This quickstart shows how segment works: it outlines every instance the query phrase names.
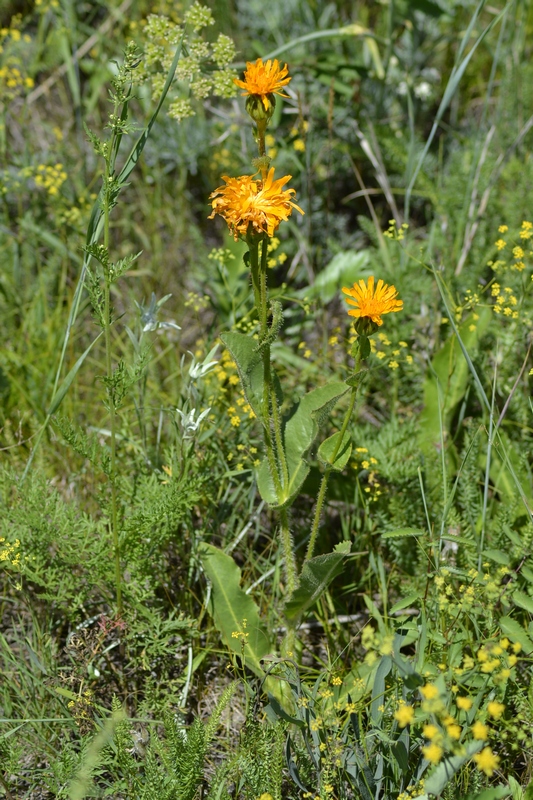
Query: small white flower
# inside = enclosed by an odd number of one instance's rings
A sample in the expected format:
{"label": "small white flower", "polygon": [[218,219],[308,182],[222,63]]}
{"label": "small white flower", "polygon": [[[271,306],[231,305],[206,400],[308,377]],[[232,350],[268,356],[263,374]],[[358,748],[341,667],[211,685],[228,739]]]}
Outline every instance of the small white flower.
{"label": "small white flower", "polygon": [[432,87],[427,81],[423,81],[417,85],[414,89],[414,93],[417,98],[424,100],[428,99],[432,94]]}
{"label": "small white flower", "polygon": [[198,430],[202,421],[203,421],[210,411],[212,407],[208,407],[207,409],[200,413],[196,420],[195,418],[196,410],[194,407],[190,412],[184,412],[179,409],[176,409],[176,413],[180,415],[181,419],[181,426],[183,430],[183,439],[192,439]]}
{"label": "small white flower", "polygon": [[189,375],[192,380],[203,377],[217,365],[218,361],[212,359],[218,348],[217,344],[208,354],[202,362],[196,362],[194,355],[189,371]]}

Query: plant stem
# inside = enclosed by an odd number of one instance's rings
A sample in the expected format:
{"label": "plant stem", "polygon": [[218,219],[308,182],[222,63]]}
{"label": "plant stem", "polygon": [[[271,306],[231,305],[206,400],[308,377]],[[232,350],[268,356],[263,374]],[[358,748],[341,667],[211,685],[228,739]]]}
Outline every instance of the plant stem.
{"label": "plant stem", "polygon": [[[269,405],[271,376],[270,371],[270,348],[265,346],[262,353],[263,369],[263,387],[262,410],[264,438],[269,468],[278,498],[282,495],[282,488],[279,476],[274,450],[272,444],[270,420],[270,409]],[[263,296],[266,292],[266,283],[259,275],[259,267],[258,242],[249,242],[250,262],[256,307],[260,323],[260,340],[267,335],[267,323],[266,300]]]}
{"label": "plant stem", "polygon": [[[121,558],[118,525],[118,508],[116,482],[116,412],[112,384],[113,374],[111,340],[111,311],[110,292],[111,280],[108,268],[104,276],[104,328],[106,359],[106,371],[108,382],[108,396],[109,402],[111,454],[110,465],[111,501],[111,517],[110,524],[113,540],[117,605],[117,615],[121,618],[123,610],[121,579]],[[109,155],[106,159],[104,197],[104,244],[107,255],[109,254],[110,234],[110,216],[109,185],[111,177],[111,162],[115,133],[113,132],[109,144]]]}
{"label": "plant stem", "polygon": [[[307,552],[303,563],[305,564],[313,555],[319,528],[320,520],[330,475],[333,468],[344,438],[354,407],[358,390],[358,385],[352,387],[349,406],[345,415],[342,427],[338,436],[338,440],[333,452],[330,465],[326,467],[321,483],[317,500],[312,528],[309,541]],[[358,373],[362,359],[360,353],[358,353],[354,372]]]}
{"label": "plant stem", "polygon": [[298,581],[296,561],[294,551],[289,525],[288,512],[286,508],[281,508],[280,513],[281,534],[283,553],[285,562],[285,566],[287,586],[287,594],[289,598],[298,587]]}
{"label": "plant stem", "polygon": [[[276,453],[281,470],[281,481],[283,489],[287,488],[289,484],[289,476],[283,441],[281,421],[275,388],[270,367],[270,344],[265,346],[263,354],[264,358],[268,358],[268,381],[265,373],[265,383],[268,387],[270,398],[270,402],[272,413],[272,418],[276,448]],[[266,336],[268,332],[267,327],[267,307],[268,303],[267,284],[267,260],[268,248],[267,239],[265,238],[262,245],[261,264],[260,270],[261,282],[261,300],[264,317],[264,327],[262,335]]]}

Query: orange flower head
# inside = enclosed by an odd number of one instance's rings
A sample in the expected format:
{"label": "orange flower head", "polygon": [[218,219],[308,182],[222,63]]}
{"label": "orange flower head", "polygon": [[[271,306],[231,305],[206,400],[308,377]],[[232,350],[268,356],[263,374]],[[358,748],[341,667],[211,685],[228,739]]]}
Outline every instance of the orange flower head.
{"label": "orange flower head", "polygon": [[[383,324],[381,316],[387,313],[400,311],[403,307],[403,301],[396,299],[398,293],[395,287],[387,285],[380,278],[374,290],[374,276],[370,276],[366,285],[363,279],[349,288],[343,287],[342,292],[348,296],[347,303],[356,307],[349,310],[348,314],[360,319],[362,323],[369,322],[368,328],[370,332]],[[357,332],[363,333],[363,330]]]}
{"label": "orange flower head", "polygon": [[218,187],[210,196],[213,210],[209,219],[219,213],[225,220],[236,241],[240,236],[244,239],[249,232],[266,235],[272,237],[281,222],[287,220],[294,208],[303,214],[302,210],[291,198],[296,193],[294,189],[282,190],[286,183],[291,179],[290,175],[274,180],[274,168],[270,168],[265,181],[256,180],[247,175],[235,178],[224,176],[225,186]]}
{"label": "orange flower head", "polygon": [[264,64],[261,58],[258,58],[255,63],[247,62],[244,74],[244,80],[234,79],[234,83],[241,88],[245,90],[243,95],[250,95],[260,98],[265,109],[267,112],[271,108],[273,99],[268,96],[276,94],[283,97],[289,97],[281,91],[282,87],[288,84],[291,79],[288,75],[288,68],[286,64],[281,68],[277,59],[269,60]]}

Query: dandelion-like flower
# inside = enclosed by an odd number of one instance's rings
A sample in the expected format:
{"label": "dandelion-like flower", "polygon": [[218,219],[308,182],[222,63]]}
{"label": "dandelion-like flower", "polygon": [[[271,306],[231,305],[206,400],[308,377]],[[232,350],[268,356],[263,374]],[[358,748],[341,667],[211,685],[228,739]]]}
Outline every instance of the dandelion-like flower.
{"label": "dandelion-like flower", "polygon": [[291,79],[288,75],[288,69],[286,64],[281,68],[277,59],[269,60],[263,64],[262,58],[258,58],[255,63],[247,62],[244,74],[244,80],[234,79],[234,83],[241,88],[245,90],[243,95],[251,95],[260,98],[265,110],[268,111],[272,103],[272,99],[268,96],[276,94],[283,97],[287,97],[281,90],[283,86],[287,85]]}
{"label": "dandelion-like flower", "polygon": [[287,220],[294,208],[303,214],[302,210],[291,198],[296,193],[294,189],[282,189],[291,178],[290,175],[274,180],[274,168],[270,168],[265,181],[255,180],[250,176],[244,176],[233,178],[222,176],[226,185],[217,188],[210,196],[213,209],[210,219],[219,214],[225,219],[236,240],[241,236],[245,237],[248,232],[265,233],[271,238],[281,222]]}
{"label": "dandelion-like flower", "polygon": [[374,289],[374,277],[370,276],[366,285],[363,279],[351,287],[343,287],[342,291],[348,296],[347,303],[356,307],[349,310],[347,314],[375,324],[367,327],[375,331],[375,327],[383,324],[381,316],[387,313],[400,311],[403,307],[403,301],[397,299],[398,292],[393,285],[387,285],[380,279]]}
{"label": "dandelion-like flower", "polygon": [[497,768],[500,760],[498,756],[494,754],[490,747],[486,747],[479,753],[473,756],[479,770],[483,771],[489,778]]}

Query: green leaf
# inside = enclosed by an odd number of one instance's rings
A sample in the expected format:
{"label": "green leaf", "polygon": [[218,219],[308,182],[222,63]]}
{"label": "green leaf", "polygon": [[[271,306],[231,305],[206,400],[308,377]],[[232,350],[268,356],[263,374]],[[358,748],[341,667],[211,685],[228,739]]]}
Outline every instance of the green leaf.
{"label": "green leaf", "polygon": [[514,602],[520,607],[532,614],[533,614],[533,598],[519,590],[514,590],[512,597]]}
{"label": "green leaf", "polygon": [[524,629],[516,620],[508,616],[504,616],[499,621],[502,632],[512,640],[521,644],[523,649],[527,655],[533,652],[533,643]]}
{"label": "green leaf", "polygon": [[[446,432],[448,431],[456,408],[463,398],[467,389],[469,380],[469,366],[463,355],[456,335],[452,334],[441,349],[432,360],[429,374],[424,383],[424,408],[419,421],[419,436],[421,445],[426,451],[440,445],[441,436],[440,423],[441,415]],[[487,307],[479,310],[479,319],[475,322],[471,314],[458,329],[465,348],[470,351],[475,348],[479,340],[488,328],[492,317],[491,309]],[[470,327],[475,323],[475,329],[471,331]]]}
{"label": "green leaf", "polygon": [[381,728],[381,724],[383,715],[383,709],[385,697],[385,680],[391,671],[392,667],[392,660],[390,656],[383,656],[380,661],[376,671],[373,684],[371,706],[371,716],[372,722],[377,728]]}
{"label": "green leaf", "polygon": [[381,535],[381,538],[385,539],[394,538],[409,537],[424,536],[426,531],[414,528],[403,528],[392,531],[387,531]]}
{"label": "green leaf", "polygon": [[[290,482],[281,495],[277,494],[267,460],[263,460],[257,473],[258,488],[263,499],[276,509],[290,506],[299,492],[310,470],[305,458],[316,438],[320,428],[326,421],[330,412],[337,402],[348,390],[348,386],[343,382],[334,382],[309,392],[302,399],[286,423],[284,432],[285,451]],[[225,342],[226,334],[222,337]]]}
{"label": "green leaf", "polygon": [[339,448],[334,461],[333,460],[333,455],[340,441],[340,431],[331,436],[321,443],[318,450],[318,459],[326,466],[331,466],[335,470],[342,471],[348,462],[352,452],[351,435],[347,432],[345,432],[342,443]]}
{"label": "green leaf", "polygon": [[[336,296],[343,286],[347,287],[352,285],[359,278],[367,277],[367,273],[370,266],[370,256],[371,250],[343,251],[336,254],[326,267],[319,272],[312,286],[305,288],[305,295],[310,298],[319,297],[322,303],[326,304]],[[328,75],[328,83],[331,80]]]}
{"label": "green leaf", "polygon": [[351,543],[346,541],[336,545],[334,552],[314,557],[304,564],[300,578],[300,584],[285,607],[285,615],[287,619],[292,620],[301,615],[314,604],[326,589],[334,578],[342,572],[344,560],[351,550]]}
{"label": "green leaf", "polygon": [[393,614],[416,603],[422,596],[421,592],[416,592],[411,594],[395,603],[389,610],[389,614]]}
{"label": "green leaf", "polygon": [[357,372],[352,373],[349,377],[345,379],[345,383],[349,386],[353,388],[359,386],[359,385],[368,372],[368,370],[364,369]]}
{"label": "green leaf", "polygon": [[500,800],[501,798],[508,797],[511,793],[509,786],[498,785],[500,786],[491,787],[478,794],[468,796],[467,800]]}
{"label": "green leaf", "polygon": [[482,555],[486,558],[499,564],[509,566],[509,554],[497,549],[488,549],[482,551]]}
{"label": "green leaf", "polygon": [[[199,554],[203,568],[212,585],[211,607],[215,624],[228,648],[239,655],[243,655],[245,663],[254,673],[262,677],[265,673],[259,660],[270,652],[271,646],[265,626],[261,623],[258,609],[252,598],[240,587],[241,571],[232,558],[210,544],[202,543],[199,548]],[[231,635],[235,632],[241,632],[249,634],[243,647],[242,637],[236,638]]]}
{"label": "green leaf", "polygon": [[103,334],[103,330],[93,341],[76,362],[64,379],[53,396],[47,415],[50,416],[54,414],[60,405],[63,399],[75,378],[80,368],[96,342],[98,341]]}
{"label": "green leaf", "polygon": [[263,368],[261,354],[257,348],[257,341],[245,334],[234,332],[225,332],[220,337],[224,344],[230,352],[236,364],[247,401],[258,418],[262,420],[263,378]]}
{"label": "green leaf", "polygon": [[343,382],[333,382],[321,387],[310,391],[302,398],[295,411],[286,423],[285,430],[285,445],[287,461],[290,475],[298,468],[300,460],[304,458],[317,437],[319,429],[326,421],[331,411],[338,401],[350,388]]}
{"label": "green leaf", "polygon": [[451,779],[454,774],[470,759],[483,748],[485,742],[479,741],[474,741],[465,745],[465,755],[446,758],[440,763],[435,768],[424,782],[424,790],[429,795],[440,795],[446,785]]}

